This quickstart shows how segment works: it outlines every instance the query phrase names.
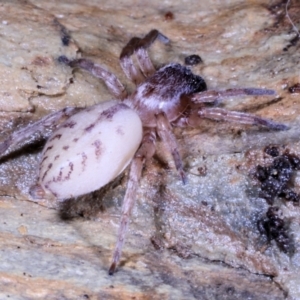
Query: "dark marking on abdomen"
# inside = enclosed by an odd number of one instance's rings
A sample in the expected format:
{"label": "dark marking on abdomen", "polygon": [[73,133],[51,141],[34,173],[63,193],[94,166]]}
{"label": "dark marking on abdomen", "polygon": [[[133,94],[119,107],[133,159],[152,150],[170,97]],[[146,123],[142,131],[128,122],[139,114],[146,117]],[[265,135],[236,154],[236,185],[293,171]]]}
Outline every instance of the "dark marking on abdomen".
{"label": "dark marking on abdomen", "polygon": [[107,109],[100,114],[100,116],[99,120],[103,118],[111,121],[114,115],[118,112],[123,109],[131,109],[128,106],[122,103],[119,103]]}
{"label": "dark marking on abdomen", "polygon": [[67,176],[63,179],[65,180],[69,180],[70,178],[70,176],[74,169],[74,166],[72,162],[69,162],[69,167],[70,169]]}
{"label": "dark marking on abdomen", "polygon": [[117,126],[116,132],[117,134],[123,136],[125,134],[121,126],[119,126],[118,128]]}
{"label": "dark marking on abdomen", "polygon": [[94,146],[95,146],[96,150],[95,148],[95,154],[97,158],[101,155],[102,151],[102,146],[101,148],[102,144],[100,140],[97,140],[91,144]]}
{"label": "dark marking on abdomen", "polygon": [[86,164],[87,156],[85,152],[83,152],[81,153],[82,159],[81,163],[82,165],[82,171],[84,171],[86,166]]}
{"label": "dark marking on abdomen", "polygon": [[73,121],[69,121],[67,122],[61,126],[64,128],[73,128],[77,123]]}
{"label": "dark marking on abdomen", "polygon": [[54,164],[50,163],[47,168],[47,169],[43,175],[42,177],[42,181],[43,181],[47,174],[50,169],[51,169],[53,165]]}
{"label": "dark marking on abdomen", "polygon": [[47,151],[48,151],[52,149],[53,147],[53,145],[49,146],[45,149],[44,155]]}
{"label": "dark marking on abdomen", "polygon": [[95,127],[95,123],[90,124],[88,127],[87,126],[84,130],[88,132],[89,132]]}
{"label": "dark marking on abdomen", "polygon": [[51,141],[55,139],[59,139],[58,140],[61,138],[62,134],[56,134],[56,135],[52,137],[49,141]]}

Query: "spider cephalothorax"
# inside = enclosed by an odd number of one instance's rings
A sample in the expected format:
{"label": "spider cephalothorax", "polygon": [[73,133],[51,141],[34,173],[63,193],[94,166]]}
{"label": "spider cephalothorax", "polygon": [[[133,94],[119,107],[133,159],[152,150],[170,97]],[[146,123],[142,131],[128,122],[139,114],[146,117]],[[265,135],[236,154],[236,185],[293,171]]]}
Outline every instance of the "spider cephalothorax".
{"label": "spider cephalothorax", "polygon": [[163,112],[165,113],[170,123],[171,122],[177,119],[181,113],[185,111],[188,103],[181,97],[184,95],[189,95],[195,93],[201,92],[206,90],[206,83],[201,77],[194,74],[187,68],[179,64],[168,64],[157,71],[151,76],[145,80],[145,82],[139,85],[136,91],[124,102],[128,105],[139,112],[139,115],[142,120],[144,126],[152,127],[156,127],[156,115]]}
{"label": "spider cephalothorax", "polygon": [[[157,39],[167,44],[168,39],[156,30],[152,30],[143,38],[132,38],[122,51],[120,57],[120,62],[125,75],[136,84],[137,88],[131,95],[127,95],[125,88],[115,75],[89,60],[81,59],[71,61],[65,57],[61,57],[57,60],[73,68],[81,68],[86,70],[104,81],[108,88],[114,96],[113,100],[105,102],[86,108],[67,108],[51,114],[37,122],[14,133],[0,144],[0,155],[5,153],[8,148],[13,148],[25,140],[31,138],[37,131],[41,134],[50,126],[56,128],[45,145],[40,163],[38,183],[31,190],[31,194],[36,198],[45,197],[50,193],[60,200],[64,200],[97,190],[114,179],[130,164],[129,178],[123,204],[118,236],[109,273],[113,274],[119,262],[131,211],[134,203],[139,180],[144,162],[154,156],[157,136],[164,142],[172,155],[177,169],[184,183],[186,178],[181,159],[177,147],[176,139],[172,131],[172,127],[177,126],[185,127],[190,126],[197,126],[200,118],[231,121],[239,123],[263,126],[275,130],[285,130],[288,126],[250,114],[213,107],[224,98],[232,96],[251,95],[274,95],[274,91],[256,88],[239,88],[222,91],[206,90],[206,82],[199,76],[194,74],[187,68],[179,64],[169,64],[156,71],[147,53],[147,48]],[[139,67],[135,66],[132,60],[132,54],[136,55]],[[206,107],[207,102],[210,106]]]}

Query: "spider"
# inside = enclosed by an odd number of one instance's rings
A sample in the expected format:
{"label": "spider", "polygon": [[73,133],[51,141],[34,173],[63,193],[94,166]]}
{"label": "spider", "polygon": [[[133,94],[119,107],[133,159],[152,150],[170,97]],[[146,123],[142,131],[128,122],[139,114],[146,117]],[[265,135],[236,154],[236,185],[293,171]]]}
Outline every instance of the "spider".
{"label": "spider", "polygon": [[[183,182],[186,183],[186,177],[175,137],[171,128],[178,126],[182,127],[197,126],[201,118],[263,126],[272,130],[287,130],[288,126],[251,114],[226,110],[215,106],[224,98],[235,96],[251,95],[255,96],[266,95],[275,95],[273,90],[254,88],[237,88],[220,91],[208,90],[203,78],[192,73],[190,68],[172,62],[156,70],[149,57],[147,50],[156,39],[166,44],[170,40],[157,30],[152,30],[143,38],[133,37],[123,49],[120,55],[120,64],[126,76],[136,85],[136,89],[130,96],[115,75],[89,60],[84,58],[71,60],[64,56],[59,57],[58,61],[71,67],[84,69],[104,81],[107,87],[114,96],[113,100],[104,102],[87,108],[68,107],[46,116],[40,120],[13,133],[0,144],[0,155],[28,140],[37,134],[44,135],[50,128],[56,128],[46,142],[42,153],[37,184],[31,188],[30,193],[36,199],[46,198],[52,196],[61,201],[95,191],[113,180],[130,164],[128,183],[123,202],[118,235],[109,270],[110,276],[115,272],[119,263],[132,208],[134,204],[143,165],[155,155],[157,137],[163,141],[172,155],[176,168]],[[133,63],[133,54],[137,58],[138,66]]]}

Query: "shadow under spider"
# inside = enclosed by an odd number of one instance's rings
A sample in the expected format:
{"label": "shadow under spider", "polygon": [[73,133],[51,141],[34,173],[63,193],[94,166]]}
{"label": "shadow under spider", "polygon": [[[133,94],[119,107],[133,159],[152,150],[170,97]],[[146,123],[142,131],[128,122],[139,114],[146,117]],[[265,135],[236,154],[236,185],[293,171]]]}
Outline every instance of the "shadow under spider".
{"label": "shadow under spider", "polygon": [[[110,207],[115,205],[115,201],[111,200],[118,198],[115,192],[115,190],[117,187],[122,185],[125,176],[122,174],[113,181],[102,188],[91,193],[78,197],[69,199],[60,203],[58,211],[60,218],[65,221],[69,221],[75,218],[82,217],[87,219],[91,219],[99,217],[99,213],[103,213]],[[120,197],[124,196],[122,192],[120,192]],[[125,193],[125,187],[124,190]]]}

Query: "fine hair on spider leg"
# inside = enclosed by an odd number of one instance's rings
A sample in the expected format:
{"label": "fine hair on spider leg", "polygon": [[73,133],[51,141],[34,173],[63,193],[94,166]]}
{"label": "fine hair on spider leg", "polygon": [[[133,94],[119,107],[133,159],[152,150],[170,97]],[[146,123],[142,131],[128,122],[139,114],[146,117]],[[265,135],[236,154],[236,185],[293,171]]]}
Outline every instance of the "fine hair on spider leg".
{"label": "fine hair on spider leg", "polygon": [[[237,88],[220,91],[216,90],[208,90],[204,79],[200,76],[192,73],[190,69],[180,64],[170,63],[158,69],[155,68],[148,54],[148,49],[156,39],[163,43],[168,43],[169,39],[154,28],[143,38],[133,37],[120,53],[120,63],[126,77],[136,85],[135,91],[128,95],[125,88],[116,76],[104,67],[84,58],[71,60],[64,56],[58,57],[58,62],[71,68],[82,69],[103,80],[113,97],[111,101],[102,102],[88,108],[66,108],[46,116],[37,122],[15,132],[0,144],[0,156],[21,146],[23,142],[30,139],[35,133],[43,133],[48,127],[55,128],[44,147],[39,168],[39,177],[32,194],[38,197],[50,194],[61,201],[95,191],[112,181],[128,167],[130,168],[128,182],[123,204],[116,244],[113,253],[109,272],[110,276],[115,272],[119,264],[132,209],[135,201],[139,182],[144,164],[151,161],[156,149],[156,138],[159,137],[170,153],[179,176],[184,184],[187,180],[173,128],[177,126],[186,127],[199,125],[202,118],[261,126],[274,130],[288,130],[286,125],[248,113],[230,111],[217,107],[218,103],[229,97],[252,96],[274,96],[274,90],[255,88]],[[133,56],[137,59],[137,64],[134,63]]]}

